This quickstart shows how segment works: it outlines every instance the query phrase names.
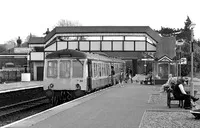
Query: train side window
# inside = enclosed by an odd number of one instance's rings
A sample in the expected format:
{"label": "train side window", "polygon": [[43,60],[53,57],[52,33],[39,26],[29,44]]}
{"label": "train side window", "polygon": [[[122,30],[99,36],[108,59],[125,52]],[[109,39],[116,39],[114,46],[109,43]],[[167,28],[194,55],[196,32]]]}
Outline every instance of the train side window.
{"label": "train side window", "polygon": [[101,63],[98,63],[98,69],[99,75],[97,76],[101,76]]}
{"label": "train side window", "polygon": [[97,64],[95,63],[93,63],[93,76],[94,78],[97,77]]}
{"label": "train side window", "polygon": [[48,61],[47,68],[47,77],[57,77],[57,71],[58,73],[57,68],[57,61],[53,60],[55,61]]}
{"label": "train side window", "polygon": [[96,77],[96,63],[93,63],[93,70],[94,72],[93,77]]}
{"label": "train side window", "polygon": [[107,76],[111,75],[110,74],[109,68],[109,64],[106,65]]}
{"label": "train side window", "polygon": [[94,77],[94,63],[92,63],[92,77]]}
{"label": "train side window", "polygon": [[61,60],[60,63],[60,78],[70,78],[70,73],[71,61],[69,60]]}

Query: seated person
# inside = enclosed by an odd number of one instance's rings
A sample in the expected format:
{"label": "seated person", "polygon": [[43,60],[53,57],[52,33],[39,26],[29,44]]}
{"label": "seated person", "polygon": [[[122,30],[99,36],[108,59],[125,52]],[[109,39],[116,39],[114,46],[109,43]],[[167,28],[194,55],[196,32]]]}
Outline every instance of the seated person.
{"label": "seated person", "polygon": [[175,80],[176,82],[176,78],[171,76],[173,75],[171,74],[169,74],[168,79],[168,81],[164,84],[161,86],[160,91],[160,92],[164,92],[165,91],[165,87],[170,87],[171,86],[172,78],[174,82]]}
{"label": "seated person", "polygon": [[181,79],[181,78],[177,80],[177,84],[176,84],[172,87],[173,91],[173,94],[176,99],[180,100],[184,100],[184,108],[186,109],[190,109],[192,108],[191,103],[191,98],[193,102],[197,102],[196,101],[200,99],[198,98],[196,98],[192,96],[187,94],[184,88],[184,85],[186,85],[185,81],[183,80],[185,79]]}

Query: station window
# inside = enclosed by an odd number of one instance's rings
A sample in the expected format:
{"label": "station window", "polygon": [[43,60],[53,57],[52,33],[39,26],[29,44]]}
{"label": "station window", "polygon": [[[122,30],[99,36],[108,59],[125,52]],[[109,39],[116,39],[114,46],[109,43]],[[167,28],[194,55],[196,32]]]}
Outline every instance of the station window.
{"label": "station window", "polygon": [[70,73],[71,61],[69,60],[63,60],[61,61],[60,62],[60,78],[70,78]]}
{"label": "station window", "polygon": [[83,76],[83,66],[84,62],[83,61],[73,60],[73,73],[72,77],[75,78],[82,78]]}
{"label": "station window", "polygon": [[57,77],[57,61],[48,61],[47,70],[47,77]]}

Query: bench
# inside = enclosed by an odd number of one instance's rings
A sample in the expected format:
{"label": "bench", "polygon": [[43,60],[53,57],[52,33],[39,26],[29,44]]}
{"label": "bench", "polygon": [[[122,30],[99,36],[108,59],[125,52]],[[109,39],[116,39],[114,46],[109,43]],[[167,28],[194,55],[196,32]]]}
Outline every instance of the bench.
{"label": "bench", "polygon": [[154,81],[153,81],[152,77],[146,77],[145,80],[141,80],[140,83],[141,84],[145,84],[146,85],[151,84],[149,85],[154,85]]}
{"label": "bench", "polygon": [[173,89],[169,88],[167,90],[167,105],[170,109],[171,107],[171,101],[178,101],[179,102],[178,106],[181,108],[183,108],[183,100],[176,99],[173,95]]}

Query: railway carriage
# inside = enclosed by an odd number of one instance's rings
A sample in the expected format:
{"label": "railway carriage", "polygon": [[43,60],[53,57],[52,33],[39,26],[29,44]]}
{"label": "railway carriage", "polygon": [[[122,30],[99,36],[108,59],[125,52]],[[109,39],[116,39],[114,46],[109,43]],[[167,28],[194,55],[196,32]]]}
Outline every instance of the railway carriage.
{"label": "railway carriage", "polygon": [[[54,52],[47,55],[45,59],[44,72],[44,89],[48,98],[49,98],[53,105],[57,105],[58,104],[72,99],[78,97],[95,90],[101,88],[118,83],[120,79],[124,78],[125,66],[125,61],[115,58],[110,57],[105,54],[89,53],[79,51],[77,50],[66,49]],[[115,67],[114,68],[115,73],[113,76],[111,73],[111,66]]]}

